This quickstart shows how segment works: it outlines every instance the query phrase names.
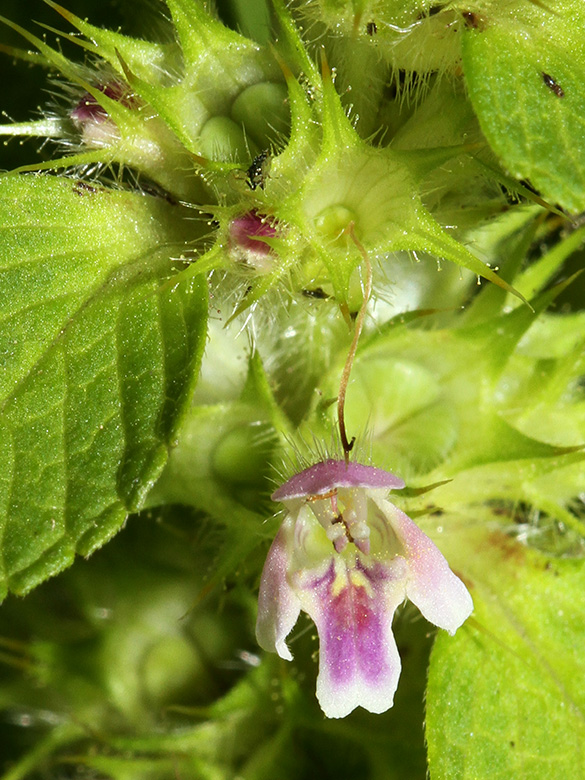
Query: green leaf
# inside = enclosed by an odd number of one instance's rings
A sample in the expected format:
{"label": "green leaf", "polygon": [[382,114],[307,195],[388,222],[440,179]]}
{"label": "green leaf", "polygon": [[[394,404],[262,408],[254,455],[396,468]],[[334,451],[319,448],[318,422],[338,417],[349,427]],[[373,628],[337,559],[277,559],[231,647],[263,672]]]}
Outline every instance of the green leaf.
{"label": "green leaf", "polygon": [[195,277],[182,284],[171,285],[170,239],[180,246],[187,235],[180,208],[151,197],[91,187],[81,182],[44,176],[11,176],[0,179],[0,352],[4,368],[0,378],[0,513],[2,528],[0,593],[23,593],[70,564],[76,552],[87,555],[116,533],[129,511],[137,510],[166,462],[168,441],[172,440],[193,388],[205,339],[207,305],[205,283]]}
{"label": "green leaf", "polygon": [[476,525],[458,533],[450,551],[444,550],[455,569],[461,562],[474,600],[474,617],[452,638],[440,633],[432,653],[428,685],[426,725],[431,779],[520,778],[582,778],[585,773],[585,677],[580,650],[585,640],[585,629],[580,608],[585,580],[584,561],[552,559],[526,548],[500,532],[478,531]]}
{"label": "green leaf", "polygon": [[512,12],[507,5],[500,9],[490,8],[490,14],[473,29],[468,29],[464,34],[462,50],[463,65],[470,97],[486,138],[512,174],[519,179],[526,178],[548,199],[573,212],[585,208],[585,50],[582,33],[585,22],[585,5],[579,0],[555,4],[552,11],[539,3],[514,5]]}

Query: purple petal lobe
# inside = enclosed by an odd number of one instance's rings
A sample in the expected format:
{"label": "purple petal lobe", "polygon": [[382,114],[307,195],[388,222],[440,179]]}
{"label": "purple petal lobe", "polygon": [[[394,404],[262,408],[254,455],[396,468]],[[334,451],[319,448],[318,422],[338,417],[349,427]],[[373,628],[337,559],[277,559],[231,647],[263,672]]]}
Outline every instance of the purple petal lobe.
{"label": "purple petal lobe", "polygon": [[301,608],[301,604],[288,582],[288,571],[291,555],[292,536],[294,532],[294,523],[290,515],[285,520],[271,546],[263,570],[260,584],[256,630],[256,637],[259,645],[265,650],[278,653],[280,657],[286,660],[292,660],[292,655],[286,644],[285,640],[297,621]]}
{"label": "purple petal lobe", "polygon": [[326,717],[344,717],[359,705],[376,714],[391,708],[400,672],[400,661],[392,630],[392,621],[395,609],[404,597],[404,581],[394,579],[392,569],[381,564],[365,567],[359,563],[349,568],[344,560],[338,559],[332,562],[325,575],[317,578],[300,577],[298,593],[303,609],[311,616],[317,627],[320,643],[319,675],[317,681],[317,697]]}
{"label": "purple petal lobe", "polygon": [[336,460],[330,459],[316,464],[295,475],[271,495],[272,501],[280,501],[316,495],[322,495],[336,488],[402,489],[405,482],[391,473],[374,467],[352,462],[347,463],[343,460]]}
{"label": "purple petal lobe", "polygon": [[388,501],[382,500],[376,502],[390,523],[403,549],[403,554],[408,563],[409,572],[406,588],[406,595],[419,609],[425,618],[435,625],[453,634],[469,616],[473,610],[473,602],[465,585],[451,570],[446,560],[434,543],[425,535],[411,519]]}

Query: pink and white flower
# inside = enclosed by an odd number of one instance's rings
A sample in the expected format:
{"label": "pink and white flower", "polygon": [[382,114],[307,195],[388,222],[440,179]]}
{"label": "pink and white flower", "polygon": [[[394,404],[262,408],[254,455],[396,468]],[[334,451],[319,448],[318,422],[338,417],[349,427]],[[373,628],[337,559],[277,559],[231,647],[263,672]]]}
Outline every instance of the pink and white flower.
{"label": "pink and white flower", "polygon": [[369,466],[332,459],[321,462],[297,474],[273,493],[272,499],[283,503],[288,511],[269,552],[262,574],[256,632],[258,642],[265,650],[277,652],[283,659],[293,660],[285,641],[302,609],[314,620],[321,644],[316,696],[327,717],[344,717],[359,705],[376,714],[391,708],[402,666],[391,627],[396,608],[406,599],[412,601],[429,621],[453,634],[472,612],[473,604],[466,586],[451,570],[437,547],[408,516],[387,500],[388,491],[405,487],[403,481],[391,473]]}

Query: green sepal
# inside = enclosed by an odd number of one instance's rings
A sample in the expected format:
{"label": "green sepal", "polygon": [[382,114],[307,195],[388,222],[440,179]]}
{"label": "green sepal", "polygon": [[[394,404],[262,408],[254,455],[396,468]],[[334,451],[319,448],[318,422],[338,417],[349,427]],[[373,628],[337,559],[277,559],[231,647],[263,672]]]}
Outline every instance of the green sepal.
{"label": "green sepal", "polygon": [[165,0],[171,14],[183,54],[183,65],[185,72],[185,77],[189,78],[199,66],[202,55],[214,60],[223,72],[225,66],[221,64],[218,55],[221,50],[231,48],[237,49],[241,48],[246,54],[259,50],[258,45],[228,28],[206,11],[202,4],[194,0]]}
{"label": "green sepal", "polygon": [[18,33],[36,48],[48,63],[74,82],[80,84],[85,87],[88,86],[83,79],[83,69],[66,58],[64,55],[50,47],[39,38],[31,33],[21,26],[0,15],[0,21]]}
{"label": "green sepal", "polygon": [[270,0],[279,26],[278,32],[282,33],[277,36],[279,52],[285,61],[289,61],[294,64],[295,71],[302,73],[314,90],[318,93],[322,89],[322,84],[317,67],[309,55],[305,45],[288,7],[283,0]]}
{"label": "green sepal", "polygon": [[[150,122],[145,122],[141,110],[124,105],[121,101],[115,100],[87,81],[87,71],[74,63],[20,26],[0,16],[1,20],[20,34],[31,43],[65,76],[92,96],[105,111],[119,130],[120,138],[115,137],[101,152],[101,156],[91,153],[89,158],[78,158],[78,163],[71,158],[68,164],[73,165],[95,160],[107,164],[113,160],[141,170],[176,197],[188,199],[201,195],[201,183],[195,179],[185,180],[182,170],[185,166],[185,154],[176,140],[162,124],[152,117]],[[43,168],[50,169],[52,164],[42,164],[38,166],[26,166],[19,170],[27,170]],[[119,69],[121,59],[117,56]]]}
{"label": "green sepal", "polygon": [[[331,80],[328,67],[324,62],[321,95],[314,108],[323,126],[318,153],[307,171],[304,165],[293,168],[295,157],[286,152],[274,161],[274,186],[269,180],[266,190],[267,197],[278,197],[282,202],[276,215],[287,224],[295,225],[318,258],[326,265],[337,298],[345,303],[349,295],[349,280],[359,260],[353,259],[347,249],[349,236],[342,238],[352,224],[357,238],[372,255],[404,250],[427,252],[446,259],[487,279],[524,300],[513,287],[495,273],[441,227],[423,205],[420,196],[421,182],[430,171],[465,150],[465,146],[431,149],[397,151],[387,148],[374,148],[362,141],[349,121]],[[312,130],[306,119],[300,121],[297,111],[307,112],[306,104],[289,79],[292,119],[291,143],[301,150],[310,145],[314,148],[316,139],[308,140]],[[344,209],[347,215],[344,223],[333,219],[332,228],[324,231],[327,213]]]}
{"label": "green sepal", "polygon": [[168,80],[179,63],[179,54],[177,44],[162,44],[136,39],[120,33],[94,26],[51,0],[44,1],[84,35],[87,41],[65,33],[59,33],[77,45],[82,47],[93,54],[97,54],[110,64],[113,70],[123,76],[123,71],[120,64],[120,55],[138,77],[152,83]]}
{"label": "green sepal", "polygon": [[247,87],[260,82],[281,79],[280,73],[271,54],[252,41],[229,29],[205,11],[201,5],[193,0],[167,0],[183,53],[183,72],[178,89],[169,94],[176,95],[173,109],[186,128],[193,126],[192,133],[195,137],[202,117],[222,115],[229,116],[233,100]]}
{"label": "green sepal", "polygon": [[50,68],[50,63],[48,59],[44,57],[41,53],[25,50],[18,47],[9,46],[4,44],[0,44],[0,52],[18,60],[46,68]]}

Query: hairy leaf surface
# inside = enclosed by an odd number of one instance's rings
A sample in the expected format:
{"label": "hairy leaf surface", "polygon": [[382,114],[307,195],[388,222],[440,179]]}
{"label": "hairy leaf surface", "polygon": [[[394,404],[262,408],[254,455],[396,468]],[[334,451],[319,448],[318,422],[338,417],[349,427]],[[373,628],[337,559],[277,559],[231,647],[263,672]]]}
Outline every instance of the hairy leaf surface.
{"label": "hairy leaf surface", "polygon": [[198,278],[174,286],[169,280],[172,270],[170,241],[181,244],[186,232],[178,208],[158,199],[47,176],[11,176],[0,179],[0,357],[0,442],[1,592],[23,593],[71,563],[76,552],[88,555],[116,532],[129,512],[137,509],[167,460],[167,450],[195,380],[205,336],[206,314],[206,286]]}

